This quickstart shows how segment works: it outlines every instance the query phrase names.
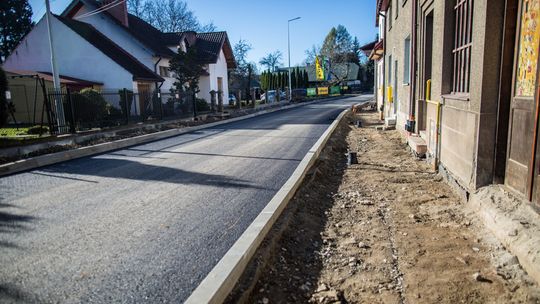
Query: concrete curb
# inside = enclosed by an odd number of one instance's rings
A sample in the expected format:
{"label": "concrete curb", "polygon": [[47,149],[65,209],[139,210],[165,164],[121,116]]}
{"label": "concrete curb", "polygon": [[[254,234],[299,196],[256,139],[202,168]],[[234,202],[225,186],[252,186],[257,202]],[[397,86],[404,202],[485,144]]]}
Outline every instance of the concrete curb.
{"label": "concrete curb", "polygon": [[188,298],[185,303],[190,304],[213,303],[222,303],[227,297],[232,290],[259,246],[288,203],[292,198],[305,177],[308,171],[315,163],[327,142],[349,109],[342,112],[333,122],[305,156],[291,176],[275,195],[272,199],[218,263]]}
{"label": "concrete curb", "polygon": [[[475,213],[482,221],[487,229],[492,232],[499,241],[513,254],[517,257],[521,265],[531,277],[540,283],[540,240],[540,229],[537,225],[540,221],[540,216],[531,206],[528,202],[514,198],[505,191],[498,185],[480,188],[476,193],[472,193],[469,201],[467,204],[467,208]],[[505,206],[501,208],[500,204]]]}
{"label": "concrete curb", "polygon": [[255,113],[215,122],[192,127],[188,127],[180,129],[173,129],[119,140],[70,150],[47,154],[20,160],[13,162],[0,165],[0,177],[12,174],[62,162],[79,158],[95,155],[136,145],[176,136],[200,130],[247,119],[266,114],[299,107],[325,101],[343,98],[349,98],[340,96],[339,98],[330,98],[302,103],[289,105],[260,111]]}

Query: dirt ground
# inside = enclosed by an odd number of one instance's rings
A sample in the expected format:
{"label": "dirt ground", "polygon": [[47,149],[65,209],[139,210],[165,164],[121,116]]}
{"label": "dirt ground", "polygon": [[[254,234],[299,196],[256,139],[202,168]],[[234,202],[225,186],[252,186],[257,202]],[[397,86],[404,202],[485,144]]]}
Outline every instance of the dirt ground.
{"label": "dirt ground", "polygon": [[[540,290],[536,282],[522,270],[517,259],[504,249],[475,217],[463,211],[464,204],[444,181],[425,161],[415,159],[397,131],[382,131],[374,129],[378,122],[376,113],[363,113],[350,116],[338,127],[317,164],[258,251],[240,282],[228,299],[229,303],[486,303],[540,303]],[[347,166],[345,153],[347,149],[358,152],[358,164]],[[357,119],[363,120],[363,128],[356,128],[353,123]]]}

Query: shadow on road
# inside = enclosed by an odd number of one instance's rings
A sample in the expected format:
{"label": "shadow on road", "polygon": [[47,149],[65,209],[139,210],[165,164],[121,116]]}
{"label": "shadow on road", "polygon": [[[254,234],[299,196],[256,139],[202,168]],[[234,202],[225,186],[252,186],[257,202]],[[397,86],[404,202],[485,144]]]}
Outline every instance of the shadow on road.
{"label": "shadow on road", "polygon": [[34,303],[34,297],[30,294],[20,289],[12,284],[6,284],[0,283],[0,303]]}
{"label": "shadow on road", "polygon": [[[248,181],[224,175],[211,174],[188,171],[176,168],[146,164],[130,160],[122,159],[113,159],[95,158],[92,162],[91,166],[53,166],[40,170],[49,176],[61,178],[67,178],[64,176],[56,176],[53,174],[68,174],[94,176],[108,178],[115,178],[144,181],[158,181],[162,182],[186,185],[197,185],[228,188],[249,188],[263,190],[267,190],[266,188],[255,185]],[[75,179],[81,180],[79,177]]]}
{"label": "shadow on road", "polygon": [[[6,234],[18,233],[20,231],[29,229],[30,228],[26,225],[35,219],[33,216],[24,215],[20,215],[16,214],[11,211],[6,211],[6,209],[16,209],[17,207],[13,205],[5,203],[0,203],[0,237]],[[5,241],[0,238],[0,248],[20,248],[17,245],[11,242]],[[1,196],[0,200],[2,200]]]}

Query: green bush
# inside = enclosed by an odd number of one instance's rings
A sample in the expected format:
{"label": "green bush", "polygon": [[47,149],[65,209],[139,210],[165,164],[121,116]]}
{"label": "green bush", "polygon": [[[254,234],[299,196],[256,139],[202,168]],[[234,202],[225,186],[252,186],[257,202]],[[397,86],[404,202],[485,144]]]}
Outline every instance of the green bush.
{"label": "green bush", "polygon": [[125,115],[129,115],[131,112],[132,103],[133,99],[133,91],[129,90],[125,90],[125,92],[123,89],[118,91],[118,92],[120,96],[120,105],[122,112]]}
{"label": "green bush", "polygon": [[[88,127],[99,126],[100,122],[106,119],[109,114],[110,106],[99,92],[93,89],[88,88],[82,90],[78,93],[73,93],[71,97],[72,99],[74,117],[75,123],[81,126]],[[71,119],[71,111],[66,111],[66,118]],[[64,108],[69,109],[69,106]]]}
{"label": "green bush", "polygon": [[0,127],[4,126],[7,122],[8,116],[9,116],[8,105],[6,97],[7,86],[8,86],[7,78],[3,69],[0,66]]}
{"label": "green bush", "polygon": [[197,98],[196,99],[196,103],[197,111],[202,111],[202,112],[206,111],[210,111],[210,107],[206,100],[205,99]]}
{"label": "green bush", "polygon": [[30,135],[35,135],[44,134],[49,132],[49,128],[47,126],[43,126],[38,125],[28,128],[28,129],[26,133]]}

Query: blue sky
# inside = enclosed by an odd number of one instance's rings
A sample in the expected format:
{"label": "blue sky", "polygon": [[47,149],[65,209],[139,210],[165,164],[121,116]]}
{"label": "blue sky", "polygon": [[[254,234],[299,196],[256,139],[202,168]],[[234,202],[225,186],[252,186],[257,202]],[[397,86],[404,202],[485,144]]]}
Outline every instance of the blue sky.
{"label": "blue sky", "polygon": [[[352,35],[358,37],[361,44],[367,43],[373,40],[376,34],[375,21],[375,0],[336,0],[332,1],[310,0],[187,0],[188,6],[194,11],[201,22],[206,23],[211,21],[221,30],[227,31],[232,44],[236,43],[240,39],[245,39],[251,44],[253,48],[248,55],[249,60],[258,63],[261,57],[276,50],[281,50],[284,56],[283,64],[287,66],[287,20],[299,16],[302,18],[291,23],[291,65],[301,64],[305,57],[304,52],[314,44],[321,44],[331,27],[340,24],[344,25]],[[45,11],[44,0],[29,0],[34,12],[34,19],[39,20]],[[51,0],[51,8],[54,13],[60,13],[72,0]]]}

